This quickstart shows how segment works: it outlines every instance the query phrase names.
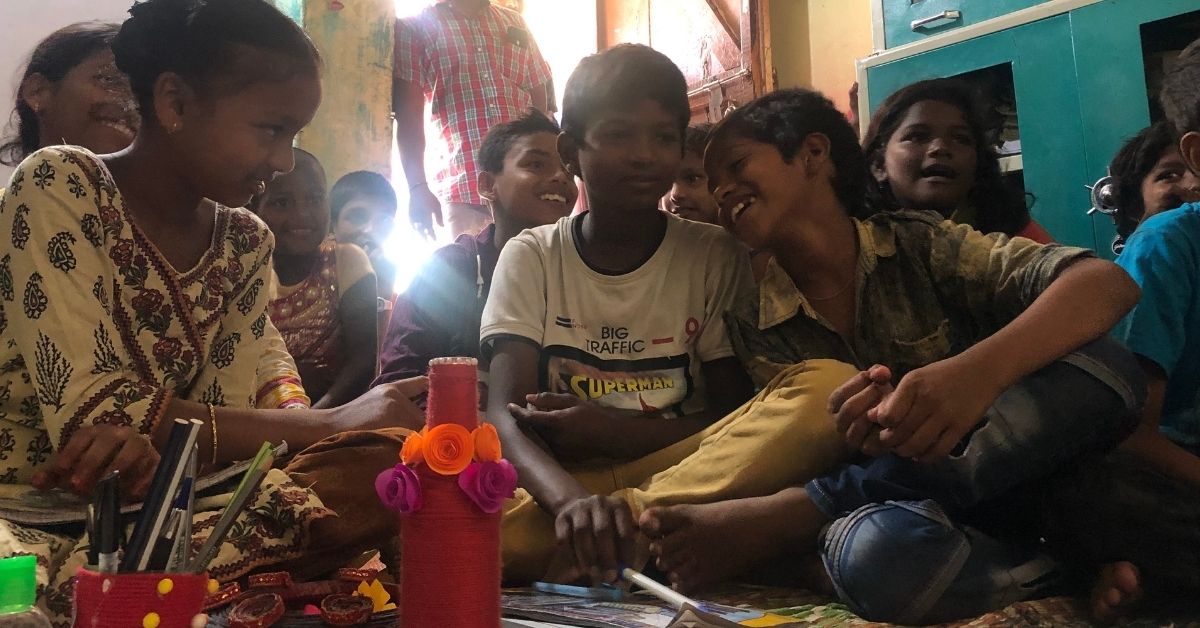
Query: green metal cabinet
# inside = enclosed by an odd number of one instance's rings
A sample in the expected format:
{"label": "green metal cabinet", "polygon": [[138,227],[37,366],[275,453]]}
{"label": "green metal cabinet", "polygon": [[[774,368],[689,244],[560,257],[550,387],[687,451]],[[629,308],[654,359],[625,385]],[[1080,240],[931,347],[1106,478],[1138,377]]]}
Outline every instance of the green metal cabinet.
{"label": "green metal cabinet", "polygon": [[[1110,217],[1085,213],[1091,204],[1087,187],[1106,174],[1107,164],[1123,142],[1150,123],[1141,28],[1148,23],[1200,10],[1200,0],[1100,0],[1042,19],[971,37],[953,31],[924,40],[911,55],[892,49],[860,62],[860,81],[865,79],[867,104],[873,109],[895,90],[920,79],[953,76],[1000,64],[1011,64],[1021,137],[1025,189],[1037,197],[1031,213],[1062,243],[1090,247],[1109,259],[1114,231]],[[929,0],[909,5],[909,0],[899,0],[897,6],[939,8],[954,3]],[[972,28],[986,32],[986,23]],[[1038,2],[1012,0],[1029,6]],[[1008,4],[1007,0],[995,0],[994,5]],[[947,45],[934,45],[939,36]],[[884,0],[885,11],[893,0]]]}
{"label": "green metal cabinet", "polygon": [[[890,48],[912,42],[957,28],[978,23],[1048,1],[1046,0],[881,0],[883,4],[883,16],[886,46]],[[947,16],[946,11],[958,11],[958,17]]]}
{"label": "green metal cabinet", "polygon": [[[1078,102],[1084,130],[1084,158],[1087,176],[1093,182],[1106,174],[1108,163],[1124,142],[1150,123],[1149,105],[1146,96],[1146,77],[1142,54],[1141,27],[1148,23],[1200,10],[1200,0],[1108,0],[1070,12],[1079,94]],[[1112,220],[1096,213],[1094,223],[1099,250],[1109,256],[1115,232]]]}
{"label": "green metal cabinet", "polygon": [[867,69],[869,102],[872,111],[889,95],[905,85],[924,79],[952,76],[1002,64],[1011,64],[1021,136],[1025,189],[1036,197],[1032,210],[1034,217],[1061,242],[1094,249],[1096,242],[1090,223],[1078,209],[1088,207],[1088,193],[1084,185],[1090,183],[1084,161],[1084,132],[1078,109],[1078,87],[1073,58],[1069,15],[1061,15],[995,33]]}

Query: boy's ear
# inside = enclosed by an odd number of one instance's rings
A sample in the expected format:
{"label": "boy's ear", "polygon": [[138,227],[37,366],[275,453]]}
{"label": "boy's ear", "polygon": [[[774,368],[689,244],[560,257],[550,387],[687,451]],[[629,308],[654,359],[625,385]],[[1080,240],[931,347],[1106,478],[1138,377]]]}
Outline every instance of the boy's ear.
{"label": "boy's ear", "polygon": [[172,72],[165,72],[156,79],[153,89],[153,108],[156,118],[164,129],[170,134],[179,131],[183,126],[185,114],[191,113],[197,100],[195,92],[180,75]]}
{"label": "boy's ear", "polygon": [[804,165],[806,174],[812,176],[820,170],[822,165],[830,160],[831,143],[827,135],[820,133],[811,133],[804,139],[797,157]]}
{"label": "boy's ear", "polygon": [[1181,138],[1179,147],[1183,158],[1190,170],[1194,173],[1200,174],[1200,132],[1194,131],[1190,131]]}
{"label": "boy's ear", "polygon": [[495,202],[497,198],[496,183],[495,176],[491,173],[485,170],[481,170],[477,176],[477,185],[480,192],[481,196],[490,202]]}
{"label": "boy's ear", "polygon": [[19,97],[37,114],[42,113],[48,105],[53,89],[53,84],[42,73],[33,73],[23,80],[19,89]]}
{"label": "boy's ear", "polygon": [[558,135],[557,142],[557,147],[560,157],[567,172],[574,177],[582,177],[579,161],[579,146],[573,137],[564,132]]}

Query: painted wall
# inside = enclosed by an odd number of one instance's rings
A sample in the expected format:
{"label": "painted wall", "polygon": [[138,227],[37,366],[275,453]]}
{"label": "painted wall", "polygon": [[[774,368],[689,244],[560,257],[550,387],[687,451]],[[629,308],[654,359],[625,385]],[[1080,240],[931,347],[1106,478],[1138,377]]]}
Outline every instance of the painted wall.
{"label": "painted wall", "polygon": [[302,132],[299,145],[319,157],[325,166],[330,183],[349,171],[364,169],[390,176],[393,136],[391,109],[391,85],[395,6],[393,0],[306,0],[304,8],[304,28],[316,43],[324,58],[324,92],[321,106],[311,125]]}
{"label": "painted wall", "polygon": [[811,50],[811,85],[831,98],[841,111],[849,111],[849,100],[848,93],[855,80],[855,61],[870,54],[872,46],[870,0],[808,0],[808,20]]}
{"label": "painted wall", "polygon": [[843,111],[849,111],[848,92],[855,80],[855,61],[870,54],[872,50],[870,0],[771,0],[772,59],[775,65],[780,87],[806,86],[823,92]]}
{"label": "painted wall", "polygon": [[[127,11],[133,0],[0,0],[0,25],[4,25],[4,34],[0,39],[0,112],[4,125],[4,138],[16,130],[8,125],[13,112],[20,75],[34,46],[52,32],[71,23],[87,20],[100,20],[120,22],[127,16]],[[6,186],[12,168],[0,165],[0,187]]]}
{"label": "painted wall", "polygon": [[775,69],[778,88],[809,86],[811,82],[810,39],[807,0],[772,0],[770,4],[771,58]]}

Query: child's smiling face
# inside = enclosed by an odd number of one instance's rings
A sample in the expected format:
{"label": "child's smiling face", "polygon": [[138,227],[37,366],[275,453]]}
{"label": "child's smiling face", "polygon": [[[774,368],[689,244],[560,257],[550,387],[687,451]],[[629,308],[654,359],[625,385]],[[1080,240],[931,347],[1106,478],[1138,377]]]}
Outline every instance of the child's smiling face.
{"label": "child's smiling face", "polygon": [[1184,204],[1200,200],[1200,178],[1188,168],[1177,146],[1173,145],[1164,152],[1148,175],[1143,180],[1140,187],[1145,210],[1140,219],[1143,220],[1163,211],[1176,208]]}
{"label": "child's smiling face", "polygon": [[[549,132],[539,132],[517,138],[506,153],[502,171],[484,176],[484,186],[499,205],[499,210],[507,213],[508,217],[521,225],[529,227],[553,223],[571,212],[578,194],[573,178],[567,173],[557,151],[557,135]],[[491,185],[486,181],[490,177]]]}
{"label": "child's smiling face", "polygon": [[275,235],[277,250],[284,255],[300,256],[314,253],[329,232],[330,212],[327,196],[325,192],[325,175],[318,162],[311,155],[296,150],[296,166],[291,172],[281,175],[268,185],[267,190],[258,201],[256,211]]}
{"label": "child's smiling face", "polygon": [[718,207],[709,188],[708,177],[704,170],[702,156],[689,152],[684,157],[672,188],[663,201],[664,207],[669,211],[685,219],[713,224],[717,224]]}
{"label": "child's smiling face", "polygon": [[98,154],[114,153],[131,144],[140,122],[128,80],[115,66],[112,52],[106,49],[86,58],[54,84],[42,83],[46,86],[25,100],[38,104],[39,127],[44,136],[40,138],[42,145],[65,143],[80,145]]}
{"label": "child's smiling face", "polygon": [[[179,120],[179,129],[170,135],[176,154],[185,155],[189,162],[181,168],[198,194],[230,207],[244,207],[253,195],[264,192],[267,184],[278,174],[290,172],[294,166],[292,143],[295,137],[313,118],[321,100],[321,85],[318,77],[302,72],[293,72],[283,80],[259,80],[243,86],[236,84],[253,68],[237,67],[230,78],[223,79],[231,85],[207,87],[214,93],[204,98],[193,90],[173,102],[169,99],[155,100],[159,119]],[[249,53],[238,57],[237,66],[273,62],[274,55],[250,49]],[[166,111],[177,102],[181,112]],[[172,123],[166,123],[168,133]]]}
{"label": "child's smiling face", "polygon": [[582,146],[573,146],[575,142],[566,136],[568,147],[563,151],[564,161],[578,169],[587,187],[589,203],[592,207],[618,211],[657,210],[659,199],[671,188],[682,158],[682,131],[679,120],[655,100],[645,99],[631,106],[613,109],[596,116],[587,126]]}

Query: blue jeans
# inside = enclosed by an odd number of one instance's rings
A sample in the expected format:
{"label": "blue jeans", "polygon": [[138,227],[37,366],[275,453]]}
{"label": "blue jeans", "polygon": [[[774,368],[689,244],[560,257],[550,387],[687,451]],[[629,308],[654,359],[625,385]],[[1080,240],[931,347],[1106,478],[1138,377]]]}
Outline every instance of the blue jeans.
{"label": "blue jeans", "polygon": [[1051,561],[1037,555],[1036,548],[1016,545],[955,522],[973,508],[1035,479],[1047,478],[1079,456],[1112,448],[1134,429],[1145,393],[1142,371],[1130,353],[1116,342],[1104,337],[1039,370],[1004,392],[946,460],[927,466],[889,454],[843,468],[831,475],[810,481],[805,488],[818,509],[835,521],[826,532],[822,558],[840,596],[854,610],[869,620],[914,623],[943,621],[970,616],[1043,592],[1057,570]]}

